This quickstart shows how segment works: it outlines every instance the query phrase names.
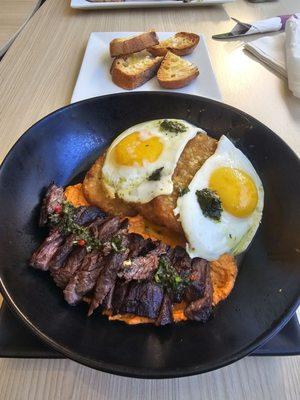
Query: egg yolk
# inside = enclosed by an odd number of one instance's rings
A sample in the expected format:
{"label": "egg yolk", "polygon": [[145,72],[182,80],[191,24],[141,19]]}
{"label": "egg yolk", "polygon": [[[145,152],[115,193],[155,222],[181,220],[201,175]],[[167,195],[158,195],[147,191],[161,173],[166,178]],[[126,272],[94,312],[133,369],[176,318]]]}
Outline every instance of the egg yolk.
{"label": "egg yolk", "polygon": [[137,131],[132,133],[124,138],[115,146],[114,150],[116,162],[120,165],[128,166],[132,166],[136,164],[142,166],[144,161],[151,163],[155,162],[159,157],[163,150],[163,144],[158,136],[151,136],[151,134],[145,134]]}
{"label": "egg yolk", "polygon": [[209,181],[209,188],[215,191],[220,198],[223,208],[229,213],[237,217],[246,217],[254,211],[257,205],[258,199],[258,194],[256,186],[251,177],[245,172],[238,169],[226,167],[222,167],[215,170],[212,174]]}

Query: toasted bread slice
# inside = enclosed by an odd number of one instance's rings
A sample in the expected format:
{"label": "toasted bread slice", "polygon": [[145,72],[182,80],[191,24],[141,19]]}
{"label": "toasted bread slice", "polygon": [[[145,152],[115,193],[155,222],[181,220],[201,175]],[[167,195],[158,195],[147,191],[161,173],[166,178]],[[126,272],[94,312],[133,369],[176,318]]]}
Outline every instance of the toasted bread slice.
{"label": "toasted bread slice", "polygon": [[156,33],[153,31],[149,31],[133,37],[129,38],[119,38],[115,39],[110,42],[110,53],[111,57],[115,57],[123,55],[127,55],[141,51],[155,45],[159,43]]}
{"label": "toasted bread slice", "polygon": [[144,50],[144,51],[127,56],[119,57],[116,58],[113,63],[110,71],[111,73],[113,82],[117,85],[125,89],[133,89],[140,86],[153,77],[156,73],[164,57],[154,57],[148,52]]}
{"label": "toasted bread slice", "polygon": [[155,56],[165,56],[169,50],[170,51],[179,56],[183,56],[192,53],[195,48],[198,44],[200,39],[199,36],[193,33],[183,32],[179,32],[173,36],[168,39],[162,41],[157,45],[151,47],[147,50]]}
{"label": "toasted bread slice", "polygon": [[157,78],[160,85],[165,88],[171,89],[175,89],[183,87],[187,85],[199,75],[199,71],[197,67],[193,64],[176,55],[169,51],[163,60],[157,74]]}

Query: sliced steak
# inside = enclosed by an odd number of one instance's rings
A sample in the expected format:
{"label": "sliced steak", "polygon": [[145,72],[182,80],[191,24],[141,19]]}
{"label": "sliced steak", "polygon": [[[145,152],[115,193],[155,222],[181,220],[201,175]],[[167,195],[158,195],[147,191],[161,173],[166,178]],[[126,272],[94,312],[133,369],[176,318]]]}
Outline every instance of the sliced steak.
{"label": "sliced steak", "polygon": [[86,254],[82,262],[80,269],[71,279],[64,290],[64,295],[65,299],[69,304],[73,305],[78,303],[82,298],[85,295],[89,292],[94,288],[96,283],[102,266],[101,262],[102,258],[98,251],[93,251],[90,253]]}
{"label": "sliced steak", "polygon": [[[135,233],[131,233],[128,235],[129,241],[129,258],[137,257],[141,253],[142,249],[146,246],[147,248],[148,240],[144,239],[141,235]],[[150,245],[151,247],[152,242],[150,239]],[[152,248],[149,248],[149,249],[150,250]]]}
{"label": "sliced steak", "polygon": [[156,254],[154,255],[160,256],[167,253],[169,251],[169,247],[168,245],[157,240],[151,243],[153,243],[153,249],[149,252],[152,254]]}
{"label": "sliced steak", "polygon": [[206,297],[204,297],[193,302],[185,309],[184,313],[186,317],[190,320],[194,320],[198,321],[205,322],[207,321],[211,314],[212,308],[212,304],[208,297],[204,296]]}
{"label": "sliced steak", "polygon": [[189,277],[190,283],[184,294],[185,299],[189,302],[191,302],[203,297],[205,291],[206,285],[207,273],[210,269],[209,263],[205,260],[200,258],[194,258],[191,263],[191,267],[192,271]]}
{"label": "sliced steak", "polygon": [[[115,252],[112,253],[105,257],[103,251],[95,250],[85,256],[81,266],[76,273],[71,279],[64,291],[66,300],[72,304],[77,303],[85,295],[96,287],[95,295],[93,295],[90,307],[89,315],[91,314],[93,309],[97,308],[102,302],[110,290],[102,292],[99,288],[98,280],[101,269],[105,269],[102,275],[105,279],[107,273],[105,267],[110,264],[110,259]],[[128,222],[120,220],[118,217],[104,219],[98,218],[90,224],[90,230],[99,240],[104,241],[111,239],[112,236],[127,229]],[[126,236],[122,237],[122,246],[126,244]],[[123,260],[127,253],[120,253]],[[98,302],[99,293],[99,289],[101,293],[100,299]],[[112,272],[114,269],[114,265],[112,265]],[[110,288],[111,289],[113,287],[113,283]]]}
{"label": "sliced steak", "polygon": [[[128,251],[128,220],[126,219],[122,221],[119,217],[115,217],[107,220],[98,230],[97,237],[103,242],[102,251],[105,256],[109,254],[110,252],[114,252],[122,249]],[[124,239],[126,235],[126,244]]]}
{"label": "sliced steak", "polygon": [[56,208],[61,206],[63,201],[65,200],[64,189],[53,184],[51,184],[48,188],[45,197],[43,198],[41,210],[40,214],[39,223],[40,226],[44,226],[47,224],[49,215],[54,213],[56,209]]}
{"label": "sliced steak", "polygon": [[119,310],[120,313],[131,313],[136,315],[148,317],[152,319],[156,319],[158,317],[163,299],[164,295],[163,288],[155,283],[146,281],[141,283],[135,282],[131,282],[124,300]]}
{"label": "sliced steak", "polygon": [[193,320],[205,322],[209,317],[211,313],[212,309],[212,297],[213,291],[210,273],[210,267],[208,262],[207,262],[204,269],[204,275],[203,279],[205,279],[205,283],[204,296],[201,298],[191,302],[185,309],[184,313],[188,319]]}
{"label": "sliced steak", "polygon": [[122,268],[118,273],[118,277],[123,278],[127,281],[136,280],[144,280],[152,278],[153,274],[157,270],[160,256],[166,253],[168,246],[158,241],[152,242],[152,243],[153,249],[144,256],[140,256],[132,259],[125,260],[123,264]]}
{"label": "sliced steak", "polygon": [[113,306],[113,301],[115,289],[116,287],[116,283],[114,283],[114,284],[109,292],[104,299],[102,303],[104,309],[109,310],[111,310]]}
{"label": "sliced steak", "polygon": [[165,276],[169,279],[166,279],[167,282],[163,283],[172,303],[177,303],[182,301],[184,296],[185,291],[189,283],[189,279],[192,269],[191,264],[191,260],[185,249],[179,247],[173,248],[168,247],[167,245],[166,252],[161,259],[167,267],[165,271],[164,270]]}
{"label": "sliced steak", "polygon": [[30,260],[30,265],[35,268],[45,271],[49,269],[49,265],[52,258],[58,249],[60,245],[64,242],[65,238],[59,230],[53,229],[49,235],[39,247],[33,254]]}
{"label": "sliced steak", "polygon": [[[100,305],[114,314],[124,314],[128,313],[153,319],[157,326],[173,323],[172,303],[180,301],[184,299],[187,304],[184,313],[189,320],[205,321],[209,318],[212,308],[212,285],[210,273],[210,264],[205,260],[198,258],[191,260],[184,248],[177,247],[173,249],[159,241],[144,238],[140,235],[128,232],[128,220],[109,216],[96,207],[78,207],[75,211],[75,222],[79,225],[88,228],[91,235],[100,241],[100,247],[97,242],[93,250],[88,253],[86,247],[75,247],[76,236],[72,234],[66,237],[57,229],[52,229],[49,235],[31,257],[30,265],[41,270],[49,269],[56,284],[63,289],[65,300],[73,306],[83,299],[90,303],[88,316]],[[48,224],[50,214],[59,214],[65,197],[63,189],[53,184],[49,186],[43,202],[40,217],[40,226]],[[159,265],[160,269],[159,284],[154,281],[153,276]],[[158,264],[165,258],[166,264]]]}
{"label": "sliced steak", "polygon": [[159,257],[155,255],[148,253],[147,256],[138,257],[132,260],[125,260],[121,267],[122,269],[118,273],[118,277],[123,278],[127,281],[136,280],[143,280],[151,278],[156,270],[158,266]]}
{"label": "sliced steak", "polygon": [[207,266],[209,269],[209,264],[206,260],[199,258],[191,259],[185,249],[178,246],[176,248],[169,250],[167,254],[172,265],[175,269],[179,275],[183,282],[183,284],[179,286],[179,290],[175,293],[170,293],[172,302],[180,302],[184,300],[188,301],[189,303],[203,297],[206,285],[206,276]]}
{"label": "sliced steak", "polygon": [[[129,283],[119,280],[117,280],[117,281],[114,288],[112,301],[111,304],[111,308],[113,312],[113,314],[118,314],[122,305],[125,300],[126,302],[126,295],[128,290],[129,284]],[[104,302],[104,304],[103,304],[105,308],[109,309],[109,305]]]}
{"label": "sliced steak", "polygon": [[81,265],[86,254],[86,249],[83,247],[78,247],[73,250],[69,257],[67,259],[66,263],[60,268],[52,272],[51,274],[57,286],[63,289],[66,287],[70,280],[73,276],[79,269]]}
{"label": "sliced steak", "polygon": [[98,218],[102,220],[106,218],[107,218],[107,214],[98,208],[93,206],[81,206],[76,209],[76,214],[74,220],[80,226],[89,224]]}
{"label": "sliced steak", "polygon": [[166,325],[174,322],[173,318],[172,307],[172,303],[170,298],[167,293],[166,295],[165,293],[158,316],[155,322],[155,325],[158,326]]}
{"label": "sliced steak", "polygon": [[123,233],[127,233],[128,224],[128,220],[123,220],[123,221],[118,217],[111,217],[106,219],[103,223],[94,228],[92,227],[90,230],[92,234],[100,240],[106,241],[113,237],[117,233],[121,234]]}
{"label": "sliced steak", "polygon": [[191,270],[191,263],[192,261],[185,249],[181,247],[177,246],[175,248],[171,250],[170,255],[170,259],[171,263],[174,267],[180,276],[190,274]]}
{"label": "sliced steak", "polygon": [[112,252],[107,256],[103,258],[103,268],[99,277],[97,281],[95,290],[93,298],[89,309],[88,313],[89,317],[97,307],[101,305],[106,296],[113,290],[117,279],[117,274],[118,270],[122,267],[124,261],[127,257],[128,253],[128,249],[121,252]]}
{"label": "sliced steak", "polygon": [[59,247],[51,259],[49,266],[50,271],[54,271],[62,267],[65,262],[70,254],[74,248],[74,242],[76,238],[75,235],[71,235],[69,236],[68,236],[64,243]]}
{"label": "sliced steak", "polygon": [[149,251],[153,250],[156,246],[153,241],[150,238],[146,239],[142,236],[138,234],[134,233],[130,233],[128,237],[129,239],[129,249],[130,253],[129,254],[129,258],[133,258],[139,256],[145,256]]}
{"label": "sliced steak", "polygon": [[[147,254],[150,250],[154,249],[155,247],[152,240],[150,239],[144,239],[141,235],[133,233],[128,234],[128,223],[126,219],[117,234],[127,234],[128,240],[128,247],[129,253],[128,258],[133,258],[138,256]],[[103,248],[104,253],[108,254],[109,252],[113,250],[112,245],[110,241],[104,243],[104,250]]]}
{"label": "sliced steak", "polygon": [[[80,248],[74,251],[74,242],[76,239],[76,235],[69,235],[66,240],[57,250],[53,256],[48,266],[57,285],[63,288],[67,285],[69,281],[74,274],[79,268],[81,264],[86,253],[85,249]],[[95,207],[81,207],[77,222],[86,224],[89,223],[89,227],[96,229],[104,222],[103,218],[105,214],[101,211]],[[89,214],[88,210],[89,208],[93,208]],[[90,220],[95,218],[96,216],[96,220],[89,222]],[[63,269],[61,273],[56,272],[61,269]],[[71,253],[75,253],[73,254],[70,256]]]}

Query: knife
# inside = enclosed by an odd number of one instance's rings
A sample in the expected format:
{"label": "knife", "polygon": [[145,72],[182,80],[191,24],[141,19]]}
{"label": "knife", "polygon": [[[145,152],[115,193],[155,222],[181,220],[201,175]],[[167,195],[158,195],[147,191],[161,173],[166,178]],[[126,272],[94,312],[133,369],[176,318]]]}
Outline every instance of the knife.
{"label": "knife", "polygon": [[[234,33],[232,31],[230,32],[219,34],[213,35],[212,38],[215,39],[225,39],[239,37],[243,36],[251,27],[251,25],[246,23],[244,23],[235,18],[231,17],[231,19],[237,23],[238,23],[241,28],[238,32]],[[242,29],[243,28],[245,29]]]}
{"label": "knife", "polygon": [[213,39],[226,39],[240,37],[245,35],[243,34],[235,34],[231,32],[226,32],[228,33],[217,34],[212,36]]}

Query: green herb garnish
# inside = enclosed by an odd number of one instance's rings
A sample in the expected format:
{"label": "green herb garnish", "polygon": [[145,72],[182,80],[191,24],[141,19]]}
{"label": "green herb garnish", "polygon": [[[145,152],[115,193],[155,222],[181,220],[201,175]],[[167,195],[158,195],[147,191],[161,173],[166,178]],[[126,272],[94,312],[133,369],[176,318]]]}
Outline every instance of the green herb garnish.
{"label": "green herb garnish", "polygon": [[184,187],[186,188],[179,189],[179,197],[181,197],[188,193],[190,190],[188,187]]}
{"label": "green herb garnish", "polygon": [[167,291],[170,291],[176,296],[183,292],[184,288],[189,284],[189,280],[181,277],[173,266],[171,265],[169,260],[165,256],[161,256],[159,261],[158,268],[154,276],[155,282],[162,285]]}
{"label": "green herb garnish", "polygon": [[161,177],[161,173],[164,167],[163,167],[156,169],[148,178],[147,177],[148,181],[159,181]]}
{"label": "green herb garnish", "polygon": [[219,221],[221,216],[222,209],[222,205],[219,196],[213,191],[207,188],[206,189],[198,190],[196,192],[197,199],[202,211],[204,215],[205,216],[210,218],[216,221]]}
{"label": "green herb garnish", "polygon": [[160,126],[161,130],[168,131],[174,133],[182,133],[187,131],[187,127],[182,123],[177,121],[169,120],[162,120],[164,121],[160,122]]}
{"label": "green herb garnish", "polygon": [[70,202],[64,201],[62,205],[61,209],[59,213],[54,213],[49,216],[50,225],[62,231],[63,234],[67,235],[74,234],[75,238],[73,243],[81,246],[85,246],[88,252],[101,247],[102,243],[90,233],[89,228],[80,225],[75,222],[76,216],[76,208]]}
{"label": "green herb garnish", "polygon": [[123,252],[125,250],[122,244],[122,239],[121,235],[115,235],[111,240],[111,245],[114,251],[117,252]]}

